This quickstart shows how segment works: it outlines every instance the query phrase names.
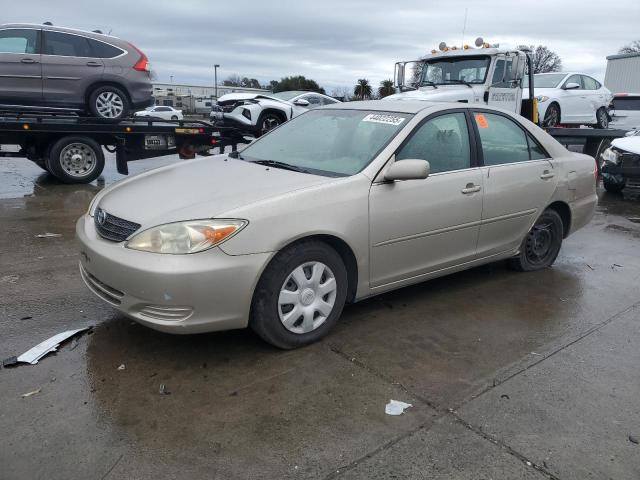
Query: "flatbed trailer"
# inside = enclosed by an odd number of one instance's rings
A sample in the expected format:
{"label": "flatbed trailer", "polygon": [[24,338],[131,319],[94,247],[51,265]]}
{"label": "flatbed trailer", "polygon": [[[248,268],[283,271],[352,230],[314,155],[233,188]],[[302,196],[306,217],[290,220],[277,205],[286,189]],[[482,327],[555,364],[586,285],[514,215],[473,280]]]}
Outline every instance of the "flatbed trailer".
{"label": "flatbed trailer", "polygon": [[[230,144],[234,150],[243,138],[235,131],[215,128],[208,122],[193,120],[170,121],[150,118],[129,118],[113,124],[96,118],[88,118],[71,115],[58,115],[30,113],[0,112],[0,157],[23,157],[31,160],[65,183],[89,183],[101,174],[105,161],[103,148],[116,155],[117,171],[124,175],[128,174],[128,162],[178,153],[182,159],[194,158],[196,154],[209,155],[212,148],[219,147],[221,152]],[[6,146],[18,146],[17,150],[8,150]]]}

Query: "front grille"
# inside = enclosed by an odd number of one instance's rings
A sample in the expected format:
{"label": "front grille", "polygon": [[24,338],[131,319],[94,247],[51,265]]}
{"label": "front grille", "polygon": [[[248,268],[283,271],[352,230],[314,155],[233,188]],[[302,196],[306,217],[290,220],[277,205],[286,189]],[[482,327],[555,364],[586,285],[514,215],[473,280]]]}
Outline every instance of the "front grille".
{"label": "front grille", "polygon": [[234,100],[226,100],[228,101],[218,102],[218,106],[222,109],[223,112],[228,113],[232,112],[235,108],[243,103],[242,101]]}
{"label": "front grille", "polygon": [[99,208],[95,211],[94,220],[95,226],[99,235],[105,239],[117,242],[123,241],[140,228],[140,224],[133,222],[114,216]]}

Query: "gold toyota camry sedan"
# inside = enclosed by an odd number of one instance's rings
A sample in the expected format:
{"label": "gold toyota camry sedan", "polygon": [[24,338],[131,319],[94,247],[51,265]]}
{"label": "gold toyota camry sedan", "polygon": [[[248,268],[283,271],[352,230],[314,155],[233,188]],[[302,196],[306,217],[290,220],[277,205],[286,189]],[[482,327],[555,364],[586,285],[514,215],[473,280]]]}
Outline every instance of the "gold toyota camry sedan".
{"label": "gold toyota camry sedan", "polygon": [[534,124],[511,113],[487,106],[390,100],[344,103],[312,110],[284,124],[238,152],[174,164],[126,179],[100,192],[76,225],[81,247],[80,273],[89,289],[107,303],[142,324],[170,333],[191,333],[250,327],[267,341],[280,348],[295,348],[319,340],[339,321],[344,304],[482,264],[507,259],[517,270],[530,271],[549,267],[555,261],[564,238],[590,222],[597,202],[593,157],[570,152]]}

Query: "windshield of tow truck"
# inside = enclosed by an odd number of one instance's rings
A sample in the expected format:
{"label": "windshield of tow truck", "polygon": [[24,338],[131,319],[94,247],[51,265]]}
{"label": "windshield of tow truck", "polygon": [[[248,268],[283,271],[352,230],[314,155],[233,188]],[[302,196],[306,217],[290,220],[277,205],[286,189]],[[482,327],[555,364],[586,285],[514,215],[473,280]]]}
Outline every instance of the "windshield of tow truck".
{"label": "windshield of tow truck", "polygon": [[484,84],[490,63],[490,56],[479,56],[477,57],[460,57],[436,58],[425,62],[422,68],[420,86],[454,84],[459,83]]}

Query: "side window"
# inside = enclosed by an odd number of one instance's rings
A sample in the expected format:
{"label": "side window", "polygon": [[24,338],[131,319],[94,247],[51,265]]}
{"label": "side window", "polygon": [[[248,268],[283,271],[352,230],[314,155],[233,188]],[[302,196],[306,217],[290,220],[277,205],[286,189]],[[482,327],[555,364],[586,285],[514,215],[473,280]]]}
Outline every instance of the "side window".
{"label": "side window", "polygon": [[304,97],[303,98],[308,101],[310,105],[309,106],[308,108],[315,108],[319,107],[323,105],[321,97],[316,95],[308,95]]}
{"label": "side window", "polygon": [[480,136],[484,160],[484,165],[488,166],[525,161],[530,160],[529,145],[527,137],[523,129],[511,120],[503,116],[484,112],[476,112],[473,114]]}
{"label": "side window", "polygon": [[0,53],[32,54],[36,53],[38,31],[33,29],[8,29],[0,31]]}
{"label": "side window", "polygon": [[598,83],[596,80],[588,76],[582,76],[582,77],[584,89],[589,90],[596,90],[599,88]]}
{"label": "side window", "polygon": [[505,63],[503,59],[500,59],[496,61],[495,67],[492,79],[492,85],[498,84],[502,82],[504,71],[504,63]]}
{"label": "side window", "polygon": [[93,56],[97,58],[103,58],[108,59],[117,57],[124,52],[120,49],[99,41],[92,39],[87,39],[87,40],[91,46],[93,52]]}
{"label": "side window", "polygon": [[530,160],[537,160],[549,158],[549,156],[547,153],[540,145],[531,135],[527,133],[527,139],[529,147],[529,152]]}
{"label": "side window", "polygon": [[396,160],[411,159],[423,159],[429,161],[431,173],[444,172],[470,168],[470,152],[468,131],[464,113],[453,113],[441,115],[427,121],[415,130],[409,140],[396,154]]}
{"label": "side window", "polygon": [[92,55],[88,40],[86,38],[76,35],[65,34],[57,32],[44,31],[44,45],[43,54],[50,55],[74,57],[92,57]]}
{"label": "side window", "polygon": [[580,84],[580,89],[582,89],[584,88],[581,80],[581,76],[579,75],[571,75],[567,80],[564,85],[566,86],[567,84],[572,83],[577,83],[579,86]]}
{"label": "side window", "polygon": [[337,100],[331,98],[325,97],[321,97],[324,106],[325,105],[329,105],[337,103]]}

